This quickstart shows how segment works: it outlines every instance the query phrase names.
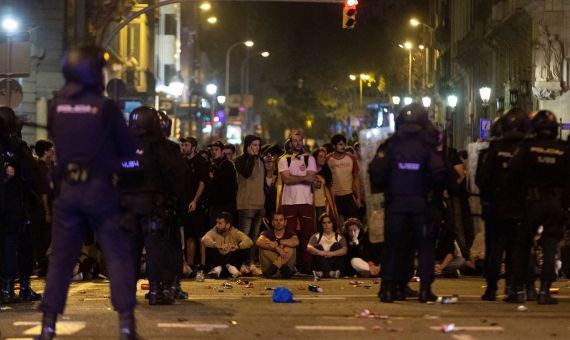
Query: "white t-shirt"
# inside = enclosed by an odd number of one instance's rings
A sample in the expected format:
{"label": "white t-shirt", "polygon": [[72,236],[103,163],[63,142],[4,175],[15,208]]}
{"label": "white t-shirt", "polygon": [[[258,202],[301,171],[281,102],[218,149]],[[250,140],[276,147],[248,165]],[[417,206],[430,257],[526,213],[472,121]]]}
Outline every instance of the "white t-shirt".
{"label": "white t-shirt", "polygon": [[[311,183],[299,183],[297,184],[283,184],[281,203],[283,205],[291,205],[308,204],[313,205],[313,196]],[[280,158],[278,165],[278,170],[280,173],[288,170],[291,175],[296,176],[305,176],[308,170],[317,173],[316,162],[313,156],[308,156],[308,166],[305,165],[305,156],[302,155],[295,158],[291,158],[291,162],[289,166],[285,156]]]}

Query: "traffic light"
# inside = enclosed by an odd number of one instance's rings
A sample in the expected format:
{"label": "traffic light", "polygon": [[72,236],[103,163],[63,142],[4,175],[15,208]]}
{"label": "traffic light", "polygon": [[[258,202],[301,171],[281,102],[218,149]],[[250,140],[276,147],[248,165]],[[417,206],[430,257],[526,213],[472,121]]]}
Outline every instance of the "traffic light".
{"label": "traffic light", "polygon": [[356,7],[359,1],[355,0],[346,0],[343,9],[343,18],[342,25],[343,29],[352,29],[355,27],[356,21],[356,16],[357,12]]}

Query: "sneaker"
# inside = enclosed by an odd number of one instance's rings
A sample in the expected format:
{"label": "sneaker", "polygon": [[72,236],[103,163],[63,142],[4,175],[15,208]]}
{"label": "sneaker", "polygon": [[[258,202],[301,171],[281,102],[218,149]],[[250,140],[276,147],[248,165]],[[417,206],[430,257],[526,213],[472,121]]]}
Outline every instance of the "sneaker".
{"label": "sneaker", "polygon": [[214,267],[208,274],[210,276],[217,279],[220,278],[220,277],[222,271],[222,267],[220,266],[216,266],[218,267]]}
{"label": "sneaker", "polygon": [[249,267],[244,264],[242,264],[240,268],[240,272],[242,276],[247,276],[251,275],[251,271],[250,271]]}
{"label": "sneaker", "polygon": [[283,265],[280,269],[280,271],[282,278],[290,278],[295,274],[295,270],[286,265]]}
{"label": "sneaker", "polygon": [[319,279],[323,278],[324,274],[322,271],[313,271],[314,277],[319,278]]}
{"label": "sneaker", "polygon": [[252,263],[249,267],[249,269],[252,275],[257,276],[262,276],[263,273],[262,272],[258,267],[253,264]]}
{"label": "sneaker", "polygon": [[275,264],[271,264],[271,265],[264,274],[266,276],[264,277],[270,278],[274,276],[279,270],[279,269]]}
{"label": "sneaker", "polygon": [[204,279],[204,274],[202,270],[198,270],[196,274],[196,277],[195,278],[197,282],[203,282],[205,278]]}
{"label": "sneaker", "polygon": [[238,278],[241,274],[241,273],[235,266],[231,265],[227,265],[226,267],[228,271],[232,277],[234,279]]}
{"label": "sneaker", "polygon": [[329,277],[332,278],[340,278],[341,272],[340,274],[340,270],[335,270],[337,271],[330,271],[328,274]]}

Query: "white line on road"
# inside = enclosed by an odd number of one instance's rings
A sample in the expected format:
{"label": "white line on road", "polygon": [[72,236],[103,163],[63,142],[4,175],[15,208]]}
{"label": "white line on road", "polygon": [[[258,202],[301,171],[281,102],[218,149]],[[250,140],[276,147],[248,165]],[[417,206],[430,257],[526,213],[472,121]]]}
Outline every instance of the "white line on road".
{"label": "white line on road", "polygon": [[[72,335],[80,331],[86,327],[86,322],[78,321],[60,321],[56,323],[57,334],[61,336],[64,335]],[[17,321],[12,324],[17,327],[32,327],[27,329],[22,333],[25,335],[39,335],[41,331],[41,323],[38,321]]]}
{"label": "white line on road", "polygon": [[[504,331],[504,328],[500,326],[455,326],[452,331],[495,331],[495,332],[499,331]],[[442,326],[431,326],[430,329],[438,331],[441,331]]]}
{"label": "white line on road", "polygon": [[477,340],[473,336],[465,334],[458,334],[456,335],[452,335],[453,338],[457,340]]}
{"label": "white line on road", "polygon": [[190,328],[200,332],[209,331],[207,332],[212,331],[215,329],[227,329],[229,326],[225,324],[198,324],[176,323],[159,323],[156,325],[160,328]]}
{"label": "white line on road", "polygon": [[366,327],[362,326],[338,326],[318,325],[296,325],[295,328],[300,331],[362,331],[366,330]]}

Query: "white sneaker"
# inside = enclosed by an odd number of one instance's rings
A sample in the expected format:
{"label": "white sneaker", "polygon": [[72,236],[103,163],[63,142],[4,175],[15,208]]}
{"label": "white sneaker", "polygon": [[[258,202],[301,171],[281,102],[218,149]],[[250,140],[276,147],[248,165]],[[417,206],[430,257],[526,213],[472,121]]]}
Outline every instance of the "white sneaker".
{"label": "white sneaker", "polygon": [[228,271],[232,277],[234,279],[238,278],[241,274],[240,272],[235,266],[231,265],[227,265],[226,267]]}
{"label": "white sneaker", "polygon": [[321,278],[323,278],[324,274],[322,271],[313,271],[314,277],[316,277],[320,279]]}
{"label": "white sneaker", "polygon": [[250,272],[255,276],[261,276],[263,275],[262,271],[256,266],[257,265],[251,264],[249,268]]}
{"label": "white sneaker", "polygon": [[220,266],[216,266],[218,267],[215,267],[207,274],[214,278],[219,278],[221,274],[222,270],[222,267]]}
{"label": "white sneaker", "polygon": [[241,275],[246,276],[250,275],[251,273],[250,269],[244,264],[242,264],[240,268]]}

